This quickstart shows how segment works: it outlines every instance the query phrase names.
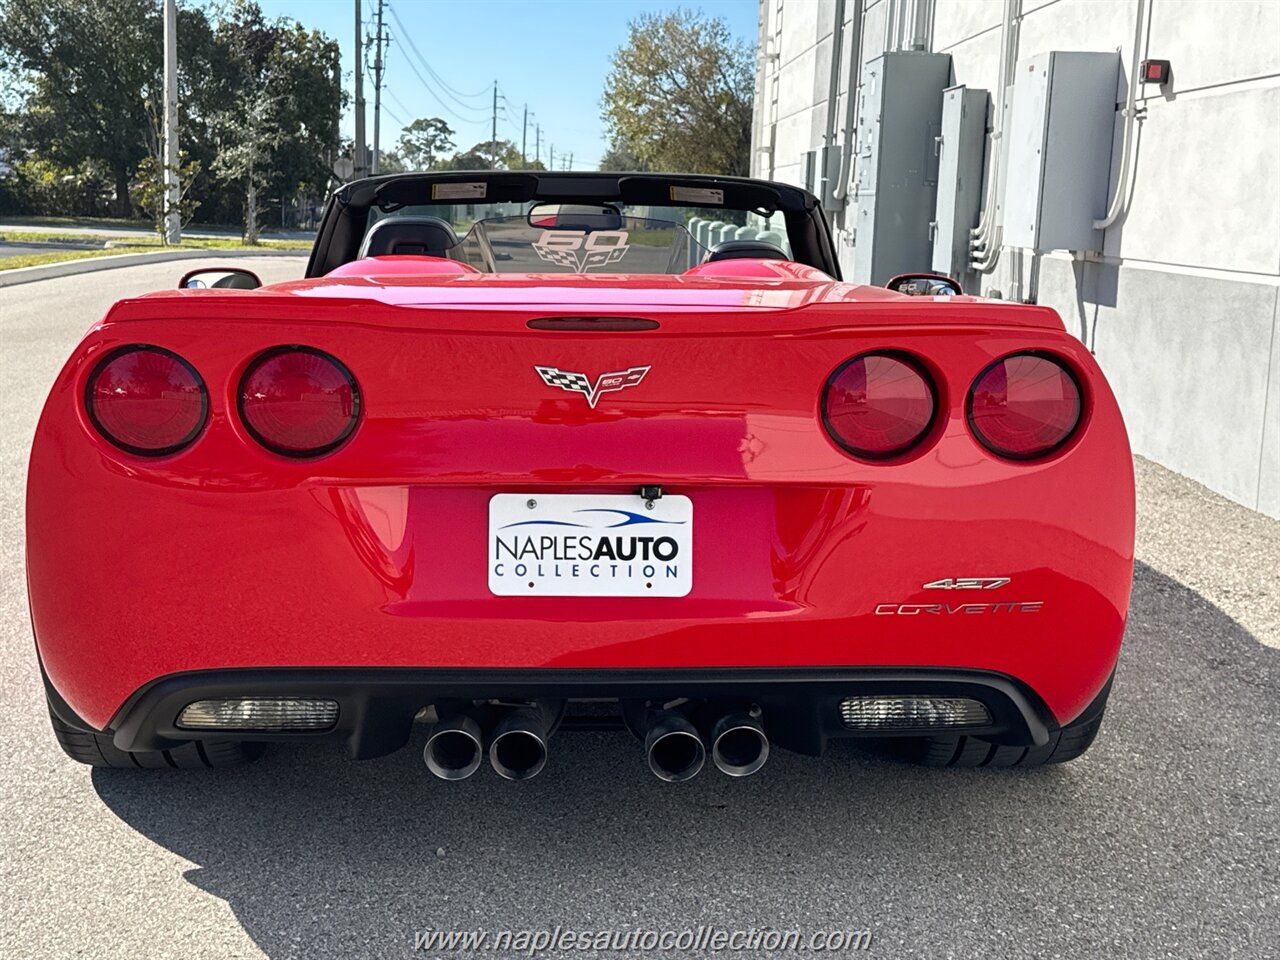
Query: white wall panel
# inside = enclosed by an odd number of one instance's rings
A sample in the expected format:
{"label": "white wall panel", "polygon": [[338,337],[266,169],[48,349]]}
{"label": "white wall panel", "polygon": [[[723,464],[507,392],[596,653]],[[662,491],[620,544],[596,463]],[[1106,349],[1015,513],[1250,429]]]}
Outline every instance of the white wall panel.
{"label": "white wall panel", "polygon": [[1141,128],[1130,210],[1121,224],[1108,232],[1108,254],[1173,264],[1276,275],[1280,258],[1280,88],[1267,89],[1222,87],[1203,95],[1152,104]]}
{"label": "white wall panel", "polygon": [[950,48],[964,42],[985,31],[994,32],[998,38],[1004,11],[1004,0],[943,0],[935,18],[934,31],[934,52],[952,52]]}
{"label": "white wall panel", "polygon": [[[1151,18],[1148,53],[1151,58],[1171,60],[1173,68],[1173,89],[1182,91],[1280,73],[1280,2],[1255,2],[1207,3],[1200,0],[1154,0]],[[1144,90],[1154,97],[1164,96],[1159,87],[1153,86]]]}

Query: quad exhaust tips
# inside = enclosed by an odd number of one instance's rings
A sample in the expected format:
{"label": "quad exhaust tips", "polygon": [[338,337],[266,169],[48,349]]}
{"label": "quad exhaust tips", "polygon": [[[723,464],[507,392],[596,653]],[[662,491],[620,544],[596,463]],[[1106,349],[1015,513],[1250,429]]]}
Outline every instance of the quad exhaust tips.
{"label": "quad exhaust tips", "polygon": [[646,755],[650,769],[658,778],[668,782],[679,782],[691,779],[702,770],[706,757],[706,749],[694,725],[682,715],[673,711],[661,711],[654,713],[645,735]]}
{"label": "quad exhaust tips", "polygon": [[456,781],[468,778],[479,768],[483,755],[482,731],[477,721],[469,716],[460,714],[436,724],[424,749],[424,760],[431,773],[444,780]]}
{"label": "quad exhaust tips", "polygon": [[720,717],[713,725],[709,736],[712,760],[717,768],[726,775],[734,777],[744,777],[758,772],[766,762],[769,752],[769,742],[759,718],[746,713],[730,713]]}
{"label": "quad exhaust tips", "polygon": [[520,781],[531,779],[541,772],[547,761],[547,746],[552,720],[544,708],[536,705],[516,709],[507,714],[494,730],[489,749],[490,763],[499,775],[509,780]]}

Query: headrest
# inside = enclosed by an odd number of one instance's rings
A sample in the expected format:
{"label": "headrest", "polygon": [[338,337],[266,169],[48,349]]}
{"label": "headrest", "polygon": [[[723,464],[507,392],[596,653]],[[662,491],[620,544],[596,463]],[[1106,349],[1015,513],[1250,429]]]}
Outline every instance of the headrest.
{"label": "headrest", "polygon": [[407,255],[446,256],[448,250],[457,245],[459,240],[451,225],[440,218],[425,216],[401,216],[386,218],[375,223],[365,235],[358,254],[359,258],[394,255]]}
{"label": "headrest", "polygon": [[781,249],[770,243],[763,241],[742,239],[744,240],[728,240],[715,245],[703,262],[713,262],[736,259],[760,259],[783,260],[789,259]]}

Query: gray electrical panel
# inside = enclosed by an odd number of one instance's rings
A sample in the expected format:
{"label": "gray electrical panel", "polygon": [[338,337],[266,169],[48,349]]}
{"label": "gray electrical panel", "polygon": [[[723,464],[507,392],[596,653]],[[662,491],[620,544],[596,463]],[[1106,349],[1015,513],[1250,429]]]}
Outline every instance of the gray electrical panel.
{"label": "gray electrical panel", "polygon": [[1021,61],[1017,66],[1010,123],[1006,131],[1009,151],[1003,222],[1004,243],[1037,251],[1058,250],[1101,251],[1102,232],[1093,228],[1093,220],[1104,218],[1109,199],[1109,181],[1115,123],[1120,56],[1117,52],[1102,53],[1052,51]]}
{"label": "gray electrical panel", "polygon": [[970,231],[977,226],[982,200],[982,187],[988,95],[987,91],[957,86],[945,91],[943,95],[941,136],[939,142],[939,173],[932,262],[933,270],[960,280],[969,270]]}
{"label": "gray electrical panel", "polygon": [[938,170],[937,138],[941,135],[942,92],[950,85],[951,61],[950,55],[895,51],[870,61],[863,68],[857,140],[856,212],[852,277],[855,282],[881,284],[899,273],[927,271],[932,260],[930,225],[935,216]]}

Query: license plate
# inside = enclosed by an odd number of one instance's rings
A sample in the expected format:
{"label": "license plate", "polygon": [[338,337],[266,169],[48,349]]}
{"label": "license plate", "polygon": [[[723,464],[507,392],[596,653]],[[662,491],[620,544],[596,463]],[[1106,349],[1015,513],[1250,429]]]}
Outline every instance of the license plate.
{"label": "license plate", "polygon": [[679,597],[689,594],[692,584],[692,501],[686,496],[666,496],[648,502],[635,495],[581,495],[497,494],[489,501],[488,580],[491,593],[501,596],[646,596]]}

